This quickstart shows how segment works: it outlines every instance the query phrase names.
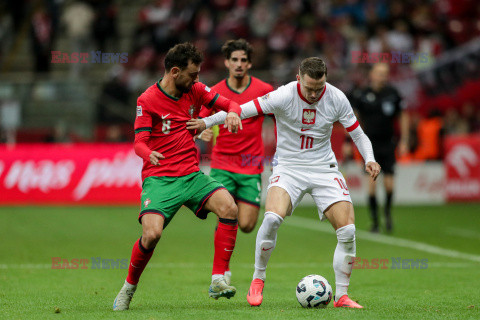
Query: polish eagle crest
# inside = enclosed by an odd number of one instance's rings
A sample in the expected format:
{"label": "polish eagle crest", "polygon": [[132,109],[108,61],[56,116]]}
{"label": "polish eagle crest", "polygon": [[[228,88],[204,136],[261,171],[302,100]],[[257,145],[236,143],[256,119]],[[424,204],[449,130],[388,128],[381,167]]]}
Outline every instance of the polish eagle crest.
{"label": "polish eagle crest", "polygon": [[315,123],[316,111],[311,109],[304,109],[303,112],[302,123],[305,124],[313,124]]}

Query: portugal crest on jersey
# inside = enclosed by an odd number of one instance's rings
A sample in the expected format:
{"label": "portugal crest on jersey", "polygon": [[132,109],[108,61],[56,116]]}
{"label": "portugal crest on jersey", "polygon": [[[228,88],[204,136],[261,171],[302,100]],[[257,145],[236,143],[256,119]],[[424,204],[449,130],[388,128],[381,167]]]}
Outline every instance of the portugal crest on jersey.
{"label": "portugal crest on jersey", "polygon": [[302,124],[304,124],[311,125],[315,123],[316,115],[316,110],[314,109],[303,109],[302,118]]}

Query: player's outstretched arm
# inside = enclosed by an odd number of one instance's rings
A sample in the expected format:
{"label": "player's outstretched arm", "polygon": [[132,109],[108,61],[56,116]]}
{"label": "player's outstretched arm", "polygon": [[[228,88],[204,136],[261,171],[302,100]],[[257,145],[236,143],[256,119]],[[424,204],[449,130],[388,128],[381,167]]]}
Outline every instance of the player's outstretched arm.
{"label": "player's outstretched arm", "polygon": [[379,164],[375,160],[372,145],[370,139],[366,135],[361,127],[357,123],[357,127],[353,130],[349,132],[350,136],[357,147],[362,156],[364,160],[366,165],[365,169],[369,173],[373,180],[375,180],[379,174],[381,169]]}
{"label": "player's outstretched arm", "polygon": [[[211,116],[201,119],[192,119],[187,122],[187,129],[192,130],[199,130],[199,132],[216,125],[221,125],[219,124],[225,123],[227,117],[227,113],[223,111],[220,111]],[[258,115],[257,109],[252,101],[250,101],[240,106],[241,108],[241,113],[240,118],[243,119],[249,118]]]}

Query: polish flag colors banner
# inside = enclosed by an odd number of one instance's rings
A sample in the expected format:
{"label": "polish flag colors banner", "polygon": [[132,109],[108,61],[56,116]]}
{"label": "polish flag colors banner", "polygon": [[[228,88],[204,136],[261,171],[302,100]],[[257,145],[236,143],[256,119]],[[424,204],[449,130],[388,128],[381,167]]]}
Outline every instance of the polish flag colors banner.
{"label": "polish flag colors banner", "polygon": [[140,201],[142,160],[134,153],[132,144],[21,144],[11,147],[0,145],[0,204],[5,205],[51,204],[136,204]]}

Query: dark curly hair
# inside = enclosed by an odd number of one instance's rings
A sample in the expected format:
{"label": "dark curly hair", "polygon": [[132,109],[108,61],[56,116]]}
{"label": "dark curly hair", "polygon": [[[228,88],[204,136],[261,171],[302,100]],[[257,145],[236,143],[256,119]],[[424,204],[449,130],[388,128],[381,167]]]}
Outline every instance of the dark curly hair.
{"label": "dark curly hair", "polygon": [[164,64],[166,72],[169,72],[173,67],[177,67],[183,70],[188,66],[189,61],[196,65],[202,64],[204,58],[202,53],[191,43],[186,42],[184,43],[178,44],[171,48],[167,53],[165,57]]}
{"label": "dark curly hair", "polygon": [[237,40],[228,40],[222,47],[222,52],[224,55],[225,59],[230,59],[232,52],[242,50],[246,52],[248,62],[251,62],[251,58],[253,51],[253,47],[244,39],[239,39]]}

